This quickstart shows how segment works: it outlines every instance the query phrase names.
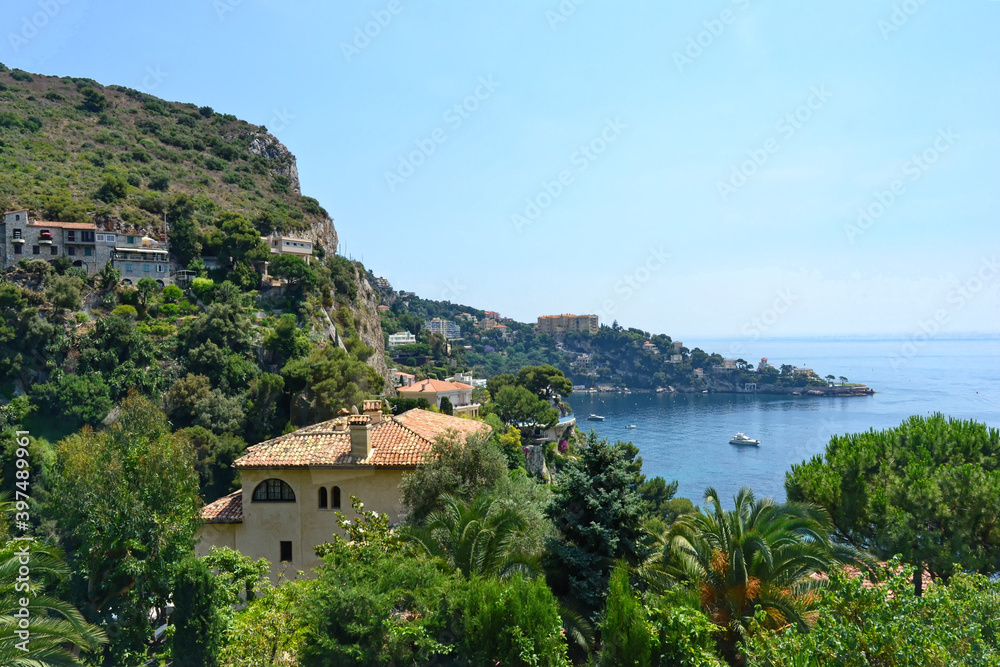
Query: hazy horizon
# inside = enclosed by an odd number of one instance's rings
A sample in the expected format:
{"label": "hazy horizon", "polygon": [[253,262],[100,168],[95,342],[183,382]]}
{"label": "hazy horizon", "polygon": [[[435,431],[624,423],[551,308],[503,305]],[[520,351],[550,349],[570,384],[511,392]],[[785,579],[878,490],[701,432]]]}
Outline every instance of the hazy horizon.
{"label": "hazy horizon", "polygon": [[1000,281],[997,176],[1000,45],[994,37],[1000,2],[950,4],[893,1],[802,4],[728,0],[696,5],[600,4],[575,0],[428,6],[397,0],[331,5],[313,0],[182,0],[166,5],[80,0],[12,0],[0,49],[0,62],[32,72],[85,77],[203,106],[267,126],[297,157],[303,194],[318,198],[334,219],[345,251],[396,287],[533,322],[541,314],[598,313],[603,320],[686,339],[888,334],[906,339],[1000,332]]}

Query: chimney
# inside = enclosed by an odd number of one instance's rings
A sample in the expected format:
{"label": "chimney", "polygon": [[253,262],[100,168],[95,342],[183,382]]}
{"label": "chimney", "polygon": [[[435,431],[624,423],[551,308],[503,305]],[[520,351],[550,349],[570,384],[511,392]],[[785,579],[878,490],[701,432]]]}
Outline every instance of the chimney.
{"label": "chimney", "polygon": [[351,449],[351,453],[354,458],[362,460],[367,460],[371,454],[371,418],[367,415],[351,415],[348,419],[348,423],[350,431]]}
{"label": "chimney", "polygon": [[370,418],[372,425],[376,425],[382,422],[382,410],[383,404],[381,400],[365,400],[363,403],[363,413]]}

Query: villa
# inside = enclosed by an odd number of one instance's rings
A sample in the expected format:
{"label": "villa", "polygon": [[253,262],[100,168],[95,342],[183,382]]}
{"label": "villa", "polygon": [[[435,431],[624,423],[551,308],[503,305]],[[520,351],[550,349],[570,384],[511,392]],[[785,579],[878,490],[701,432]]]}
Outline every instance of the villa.
{"label": "villa", "polygon": [[204,524],[198,530],[196,554],[205,556],[212,546],[232,548],[253,559],[265,558],[272,564],[271,577],[286,569],[291,573],[310,570],[321,563],[312,548],[329,540],[339,529],[335,512],[340,509],[352,517],[350,496],[356,496],[371,510],[387,514],[394,524],[402,518],[403,512],[398,488],[404,474],[417,468],[431,451],[434,440],[450,432],[463,436],[490,431],[488,424],[417,409],[393,417],[382,414],[382,401],[365,401],[363,414],[341,416],[252,446],[233,464],[241,473],[243,488],[205,506],[201,516]]}

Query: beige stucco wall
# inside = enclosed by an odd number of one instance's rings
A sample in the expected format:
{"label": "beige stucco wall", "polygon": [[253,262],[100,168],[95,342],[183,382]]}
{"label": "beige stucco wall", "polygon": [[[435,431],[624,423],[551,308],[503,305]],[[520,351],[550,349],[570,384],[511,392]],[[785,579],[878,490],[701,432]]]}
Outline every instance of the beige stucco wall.
{"label": "beige stucco wall", "polygon": [[[349,517],[355,516],[351,507],[350,495],[355,495],[364,503],[365,509],[388,514],[391,522],[399,521],[402,511],[398,487],[405,470],[391,470],[366,468],[350,469],[311,468],[280,470],[243,470],[243,524],[205,524],[199,529],[197,551],[200,556],[206,554],[211,546],[228,546],[253,559],[266,558],[271,562],[272,579],[282,572],[289,578],[299,571],[309,571],[320,563],[313,550],[314,546],[329,541],[334,532],[339,532],[334,508],[329,508],[332,499],[332,486],[339,486],[341,491],[341,510]],[[280,479],[291,486],[295,494],[296,502],[251,502],[253,491],[260,482],[271,477]],[[292,541],[292,563],[280,563],[280,541]],[[318,509],[319,489],[322,485],[328,491],[328,509]]]}

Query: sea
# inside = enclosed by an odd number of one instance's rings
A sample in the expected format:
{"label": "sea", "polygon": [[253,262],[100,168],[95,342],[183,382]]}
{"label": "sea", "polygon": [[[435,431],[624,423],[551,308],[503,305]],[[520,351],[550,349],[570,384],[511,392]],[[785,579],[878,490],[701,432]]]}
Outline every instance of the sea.
{"label": "sea", "polygon": [[[728,507],[739,488],[749,485],[758,497],[769,496],[783,502],[785,475],[792,465],[822,454],[832,435],[892,428],[911,416],[939,412],[952,417],[975,420],[1000,429],[1000,335],[959,338],[780,338],[755,340],[705,339],[684,344],[732,357],[727,351],[740,350],[739,356],[756,365],[763,356],[776,367],[786,364],[814,369],[822,378],[830,374],[867,385],[877,392],[872,396],[830,397],[725,394],[575,393],[567,399],[574,411],[579,428],[612,441],[630,441],[639,448],[644,474],[678,481],[678,495],[701,505],[706,488],[714,487]],[[734,446],[728,442],[738,431],[761,441],[760,447]],[[586,421],[590,413],[605,416],[604,422]]]}

